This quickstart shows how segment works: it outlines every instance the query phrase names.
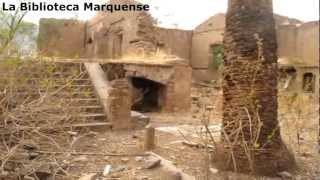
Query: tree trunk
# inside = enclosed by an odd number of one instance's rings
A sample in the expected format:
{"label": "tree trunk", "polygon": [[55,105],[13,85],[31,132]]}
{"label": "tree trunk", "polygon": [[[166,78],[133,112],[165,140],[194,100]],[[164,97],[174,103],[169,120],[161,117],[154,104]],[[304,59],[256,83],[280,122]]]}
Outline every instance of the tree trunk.
{"label": "tree trunk", "polygon": [[225,63],[223,89],[223,118],[222,145],[220,149],[220,166],[230,170],[234,170],[239,172],[252,173],[264,175],[275,175],[277,172],[287,170],[295,164],[294,159],[283,143],[280,134],[280,130],[277,115],[277,46],[275,26],[273,15],[272,0],[229,0],[229,7],[226,20],[226,27],[224,40],[225,50]]}

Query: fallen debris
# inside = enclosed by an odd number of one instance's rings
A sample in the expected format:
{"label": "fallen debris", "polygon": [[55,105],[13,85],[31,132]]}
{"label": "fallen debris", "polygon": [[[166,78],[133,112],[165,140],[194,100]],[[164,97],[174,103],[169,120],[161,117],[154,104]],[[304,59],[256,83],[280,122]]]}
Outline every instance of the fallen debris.
{"label": "fallen debris", "polygon": [[144,160],[144,158],[142,157],[137,157],[134,159],[138,162],[140,162]]}
{"label": "fallen debris", "polygon": [[152,169],[157,167],[160,166],[161,162],[161,159],[154,157],[150,157],[149,159],[144,162],[143,168],[146,169]]}
{"label": "fallen debris", "polygon": [[111,165],[106,165],[103,171],[102,175],[105,177],[106,177],[110,174],[112,167]]}
{"label": "fallen debris", "polygon": [[92,180],[96,178],[93,178],[97,175],[94,173],[89,173],[91,174],[86,174],[79,178],[78,180]]}
{"label": "fallen debris", "polygon": [[126,168],[128,167],[121,165],[123,166],[119,166],[115,168],[113,168],[111,169],[111,173],[116,173],[124,171],[129,168]]}
{"label": "fallen debris", "polygon": [[187,141],[183,141],[182,144],[193,148],[199,148],[203,149],[207,148],[214,149],[214,146],[213,146],[209,144],[206,144],[208,145],[202,143],[198,143]]}
{"label": "fallen debris", "polygon": [[210,168],[209,170],[212,174],[216,174],[220,171],[219,170],[214,168]]}
{"label": "fallen debris", "polygon": [[150,117],[147,116],[143,114],[136,111],[131,111],[131,120],[135,122],[135,124],[145,125],[149,124],[150,121]]}
{"label": "fallen debris", "polygon": [[156,154],[152,152],[149,152],[149,154],[153,157],[157,158],[157,159],[161,160],[161,166],[165,177],[169,180],[195,180],[195,177],[189,175],[184,173],[184,172],[176,167],[172,162],[167,160]]}
{"label": "fallen debris", "polygon": [[288,172],[284,171],[277,174],[277,175],[282,178],[285,179],[292,179],[292,174]]}

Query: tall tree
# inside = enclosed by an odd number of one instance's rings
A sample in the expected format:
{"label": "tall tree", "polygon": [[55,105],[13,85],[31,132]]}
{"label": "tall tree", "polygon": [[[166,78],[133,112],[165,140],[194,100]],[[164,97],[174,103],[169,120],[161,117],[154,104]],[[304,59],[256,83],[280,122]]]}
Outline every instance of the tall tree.
{"label": "tall tree", "polygon": [[226,28],[224,36],[225,56],[225,62],[223,90],[223,124],[222,139],[223,145],[221,149],[220,164],[221,168],[225,168],[229,170],[234,170],[238,172],[252,173],[264,175],[273,175],[280,171],[287,170],[292,167],[295,163],[293,156],[291,155],[281,139],[279,123],[277,117],[277,46],[275,26],[273,15],[272,0],[229,0],[228,9],[226,20]]}

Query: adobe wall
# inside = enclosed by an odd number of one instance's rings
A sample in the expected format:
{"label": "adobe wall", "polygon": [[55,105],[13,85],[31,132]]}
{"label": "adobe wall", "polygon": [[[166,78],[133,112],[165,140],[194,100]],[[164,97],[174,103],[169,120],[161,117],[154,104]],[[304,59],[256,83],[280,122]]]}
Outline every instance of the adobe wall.
{"label": "adobe wall", "polygon": [[191,59],[191,55],[192,35],[193,35],[192,31],[173,29],[168,29],[157,27],[156,30],[156,35],[158,39],[158,52],[171,55],[174,55],[184,59],[189,60]]}
{"label": "adobe wall", "polygon": [[[319,61],[319,23],[317,22],[304,23],[298,20],[282,16],[275,15],[278,46],[278,52],[279,58],[286,57],[293,59],[299,58],[308,64],[314,65],[314,63]],[[223,36],[225,25],[225,14],[218,14],[211,17],[206,21],[199,25],[193,32],[191,58],[191,65],[193,69],[193,77],[197,80],[215,80],[220,79],[221,75],[218,70],[210,69],[209,65],[210,59],[210,45],[215,44],[221,44],[223,40]]]}
{"label": "adobe wall", "polygon": [[171,83],[172,89],[168,89],[168,95],[167,100],[172,103],[173,103],[173,108],[174,112],[189,112],[191,108],[191,89],[192,83],[191,78],[192,80],[192,69],[190,66],[181,64],[180,65],[176,65],[174,68],[174,72],[175,72]]}
{"label": "adobe wall", "polygon": [[297,30],[296,25],[283,25],[276,28],[277,35],[278,51],[278,56],[281,57],[288,57],[292,58],[297,57],[297,51],[296,47],[297,41]]}
{"label": "adobe wall", "polygon": [[193,69],[193,78],[197,80],[217,80],[221,77],[221,73],[215,69],[209,68],[210,56],[211,56],[210,47],[211,44],[223,44],[223,36],[225,25],[225,14],[218,14],[213,16],[206,21],[201,24],[194,30],[193,35],[192,41],[191,60],[191,65]]}
{"label": "adobe wall", "polygon": [[319,65],[319,22],[311,22],[303,24],[298,28],[297,33],[296,47],[297,51],[297,57],[303,59],[306,63],[307,64],[316,65],[314,64]]}
{"label": "adobe wall", "polygon": [[46,56],[67,57],[71,58],[80,57],[84,56],[84,43],[85,23],[76,20],[64,19],[41,19],[39,25],[40,26],[38,38],[38,48],[41,54]]}
{"label": "adobe wall", "polygon": [[278,27],[277,35],[278,37],[278,49],[279,57],[285,57],[293,59],[298,59],[303,60],[303,64],[313,65],[317,65],[319,61],[319,22],[309,22],[299,26],[289,25],[285,25]]}

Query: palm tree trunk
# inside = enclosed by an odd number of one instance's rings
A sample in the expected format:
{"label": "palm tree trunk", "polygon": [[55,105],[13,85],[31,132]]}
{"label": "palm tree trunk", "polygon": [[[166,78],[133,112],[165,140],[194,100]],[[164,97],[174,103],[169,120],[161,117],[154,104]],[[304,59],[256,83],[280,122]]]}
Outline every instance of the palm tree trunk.
{"label": "palm tree trunk", "polygon": [[223,125],[222,140],[223,144],[221,160],[223,167],[241,172],[250,172],[265,175],[273,175],[280,171],[287,170],[291,165],[295,164],[293,158],[283,143],[280,134],[280,130],[277,115],[277,45],[275,27],[273,16],[272,0],[229,0],[229,7],[226,20],[226,27],[224,40],[225,50],[225,62],[223,92]]}

